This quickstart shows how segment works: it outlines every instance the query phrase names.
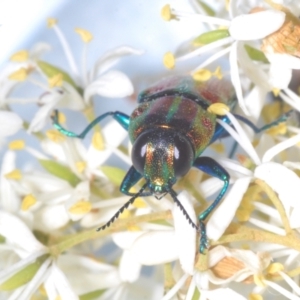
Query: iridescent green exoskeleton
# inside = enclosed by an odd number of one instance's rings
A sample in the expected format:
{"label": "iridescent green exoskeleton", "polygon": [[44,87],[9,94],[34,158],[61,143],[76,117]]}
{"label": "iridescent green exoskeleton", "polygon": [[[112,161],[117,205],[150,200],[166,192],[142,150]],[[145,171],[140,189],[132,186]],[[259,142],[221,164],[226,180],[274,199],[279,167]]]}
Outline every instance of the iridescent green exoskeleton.
{"label": "iridescent green exoskeleton", "polygon": [[[157,199],[161,199],[165,194],[169,193],[174,201],[181,209],[191,225],[200,232],[200,244],[199,249],[202,254],[208,246],[205,224],[206,219],[221,200],[228,189],[230,177],[227,171],[211,157],[199,156],[207,147],[217,139],[226,135],[224,128],[216,122],[219,118],[230,125],[230,120],[225,116],[219,116],[207,110],[210,105],[216,103],[223,103],[232,108],[236,101],[233,86],[225,80],[211,79],[206,82],[196,82],[190,77],[169,77],[141,93],[138,100],[139,104],[130,117],[118,111],[105,113],[97,118],[79,135],[66,130],[58,123],[57,110],[53,118],[55,127],[66,136],[84,138],[88,131],[96,124],[108,116],[112,116],[129,134],[129,138],[133,145],[132,152],[132,166],[127,173],[120,187],[121,192],[132,197],[107,223],[97,230],[102,230],[109,226],[137,197],[154,195]],[[199,226],[192,221],[177,198],[177,194],[172,187],[179,177],[184,176],[192,166],[223,181],[223,187],[211,205],[199,215]],[[287,116],[286,114],[278,120],[259,129],[252,123],[240,115],[234,115],[252,128],[255,132],[259,132],[285,120]],[[138,193],[132,194],[129,190],[143,177],[146,181]]]}

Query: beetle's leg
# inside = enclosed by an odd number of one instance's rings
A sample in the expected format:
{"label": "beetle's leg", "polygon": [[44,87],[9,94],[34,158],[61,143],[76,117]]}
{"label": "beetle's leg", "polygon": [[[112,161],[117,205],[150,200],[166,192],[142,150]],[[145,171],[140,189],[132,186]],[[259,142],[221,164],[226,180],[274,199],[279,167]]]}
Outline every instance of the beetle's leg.
{"label": "beetle's leg", "polygon": [[[286,121],[290,115],[293,111],[294,110],[291,110],[281,116],[276,120],[272,122],[267,124],[260,128],[258,127],[249,120],[246,118],[242,116],[237,114],[233,114],[236,118],[237,119],[241,121],[251,128],[256,134],[269,129],[274,126]],[[210,142],[210,144],[211,144],[220,138],[229,136],[229,133],[219,124],[217,124],[216,127],[214,134]],[[222,116],[224,117],[217,118],[228,124],[232,123],[231,122],[227,116]]]}
{"label": "beetle's leg", "polygon": [[270,128],[279,124],[286,121],[290,115],[293,111],[294,110],[291,110],[286,113],[282,115],[276,120],[263,126],[264,127],[259,128],[249,120],[246,118],[237,114],[233,114],[236,118],[244,123],[250,127],[255,133],[259,133],[266,130],[270,129]]}
{"label": "beetle's leg", "polygon": [[63,134],[70,137],[84,138],[86,135],[95,125],[108,116],[112,116],[125,130],[128,130],[130,120],[129,116],[121,112],[116,111],[114,112],[108,112],[101,115],[94,120],[84,129],[82,133],[78,134],[72,132],[67,130],[60,125],[58,121],[58,112],[59,111],[55,110],[53,115],[52,116],[53,123],[55,128]]}
{"label": "beetle's leg", "polygon": [[210,157],[198,157],[194,162],[193,166],[210,175],[218,178],[224,182],[223,188],[221,190],[219,194],[212,204],[203,212],[198,216],[200,227],[201,236],[200,241],[200,253],[204,253],[204,249],[208,247],[206,232],[206,228],[204,222],[210,214],[215,208],[217,206],[228,189],[230,176],[226,170],[218,163]]}
{"label": "beetle's leg", "polygon": [[[136,171],[136,170],[132,165],[129,170],[123,180],[120,187],[120,191],[124,194],[129,196],[133,196],[136,194],[128,191],[143,177],[139,172]],[[149,192],[144,192],[140,195],[143,196],[149,196],[152,194]]]}
{"label": "beetle's leg", "polygon": [[135,199],[142,195],[145,188],[147,187],[148,183],[149,182],[146,182],[139,191],[135,194],[133,194],[133,197],[129,199],[130,200],[126,202],[113,216],[109,221],[102,226],[98,228],[97,227],[97,231],[103,230],[111,225],[119,216],[123,211],[129,207],[129,205],[134,203]]}

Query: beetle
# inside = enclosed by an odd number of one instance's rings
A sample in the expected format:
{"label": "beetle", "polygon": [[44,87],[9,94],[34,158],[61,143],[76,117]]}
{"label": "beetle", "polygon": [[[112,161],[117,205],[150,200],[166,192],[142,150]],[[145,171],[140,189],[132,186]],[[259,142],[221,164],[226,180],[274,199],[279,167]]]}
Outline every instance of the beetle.
{"label": "beetle", "polygon": [[[236,103],[236,98],[233,87],[229,81],[212,78],[205,82],[196,82],[191,76],[172,76],[164,79],[141,93],[138,98],[139,105],[130,116],[118,111],[104,113],[91,122],[81,134],[74,133],[63,128],[58,121],[58,110],[52,117],[55,128],[65,135],[71,137],[84,138],[91,128],[106,117],[111,116],[128,132],[130,141],[133,145],[131,156],[133,164],[127,173],[120,187],[121,192],[131,197],[106,224],[98,228],[98,231],[110,226],[129,205],[133,203],[137,197],[154,195],[159,201],[164,195],[169,194],[182,211],[192,227],[200,232],[200,241],[199,250],[202,254],[208,246],[206,233],[205,222],[211,213],[221,201],[229,186],[230,177],[228,172],[216,161],[212,158],[207,156],[201,156],[202,152],[211,144],[218,139],[226,135],[226,130],[216,121],[219,119],[229,124],[231,123],[226,115],[218,115],[209,111],[209,106],[215,103],[223,103],[232,108]],[[198,216],[199,226],[193,222],[178,199],[177,194],[172,187],[176,182],[178,178],[184,176],[192,166],[206,173],[223,181],[223,187],[211,205]],[[286,120],[288,114],[273,122],[258,129],[252,122],[241,116],[235,114],[236,118],[244,122],[257,133]],[[142,177],[146,181],[137,193],[128,192]]]}

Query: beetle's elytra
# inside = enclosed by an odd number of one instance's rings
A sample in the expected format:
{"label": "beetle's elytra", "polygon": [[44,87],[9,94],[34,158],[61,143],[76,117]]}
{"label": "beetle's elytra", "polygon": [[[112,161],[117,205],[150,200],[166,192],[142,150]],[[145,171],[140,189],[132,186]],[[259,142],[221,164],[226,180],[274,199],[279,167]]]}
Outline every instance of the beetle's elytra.
{"label": "beetle's elytra", "polygon": [[[80,134],[76,134],[63,128],[58,122],[58,115],[57,110],[53,118],[54,125],[59,131],[68,136],[73,137],[84,138],[88,131],[96,124],[108,116],[112,116],[129,134],[129,138],[133,145],[132,152],[132,165],[127,173],[120,187],[121,192],[132,197],[105,225],[97,229],[102,230],[109,226],[137,197],[154,195],[157,199],[161,199],[165,194],[169,193],[175,202],[179,206],[190,223],[194,228],[200,231],[200,243],[199,250],[202,254],[208,246],[204,222],[213,210],[219,203],[228,189],[230,176],[227,171],[211,157],[200,156],[203,151],[212,143],[226,133],[222,126],[216,122],[218,118],[230,124],[228,116],[220,116],[210,112],[206,109],[213,103],[223,103],[232,108],[236,102],[233,86],[227,81],[213,78],[205,82],[197,82],[188,76],[183,77],[168,77],[140,94],[138,100],[139,105],[130,116],[117,111],[113,112],[108,112],[98,117]],[[192,221],[177,198],[177,194],[172,187],[180,176],[184,176],[192,166],[223,181],[223,187],[211,205],[198,216],[199,227]],[[278,120],[259,129],[250,121],[239,115],[234,115],[252,128],[255,132],[259,132],[287,119],[288,113]],[[128,191],[143,177],[146,181],[138,193],[134,194]]]}

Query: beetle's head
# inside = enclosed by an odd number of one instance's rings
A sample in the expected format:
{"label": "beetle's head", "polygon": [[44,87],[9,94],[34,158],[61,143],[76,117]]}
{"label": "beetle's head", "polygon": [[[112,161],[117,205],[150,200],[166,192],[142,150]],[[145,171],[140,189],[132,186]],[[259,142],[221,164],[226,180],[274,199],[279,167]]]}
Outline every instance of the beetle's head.
{"label": "beetle's head", "polygon": [[139,135],[134,143],[132,150],[132,160],[134,168],[143,175],[145,179],[149,182],[148,186],[151,192],[156,196],[166,193],[176,181],[178,177],[185,175],[192,166],[194,159],[194,150],[189,140],[179,132],[176,131],[169,128],[162,128],[158,128],[150,129]]}

